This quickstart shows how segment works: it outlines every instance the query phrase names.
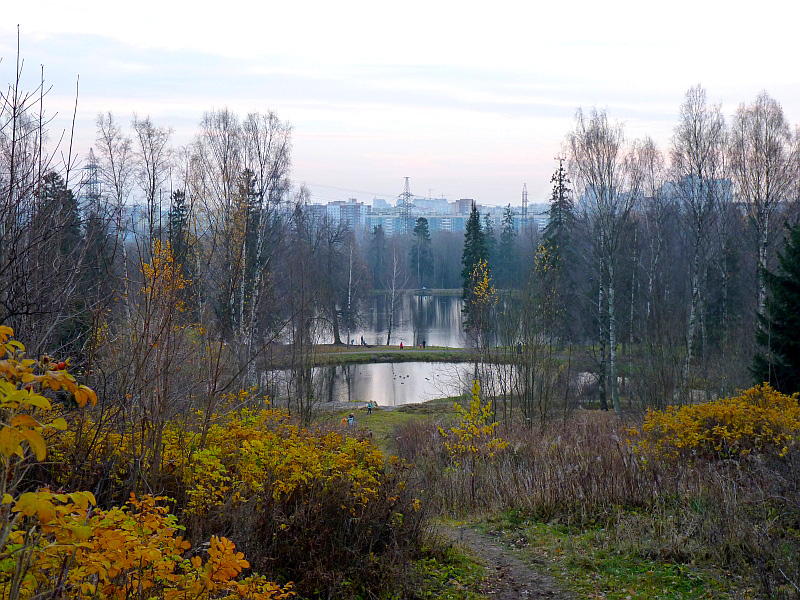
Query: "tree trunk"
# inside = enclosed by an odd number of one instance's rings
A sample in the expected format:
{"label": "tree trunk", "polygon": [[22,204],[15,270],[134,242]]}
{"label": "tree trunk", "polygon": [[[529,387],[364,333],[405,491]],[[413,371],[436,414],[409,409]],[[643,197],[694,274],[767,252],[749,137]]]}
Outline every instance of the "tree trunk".
{"label": "tree trunk", "polygon": [[617,343],[615,293],[614,287],[615,279],[615,272],[613,260],[609,260],[608,270],[609,274],[608,279],[608,290],[607,294],[608,314],[609,366],[610,388],[613,407],[617,415],[621,414],[617,376],[616,358],[617,352]]}
{"label": "tree trunk", "polygon": [[700,296],[699,283],[699,261],[700,263],[699,249],[695,245],[695,250],[692,269],[691,284],[692,287],[691,296],[689,317],[686,338],[686,352],[684,362],[682,376],[682,388],[685,401],[688,397],[688,390],[691,368],[691,363],[693,355],[693,348],[697,325],[697,320]]}

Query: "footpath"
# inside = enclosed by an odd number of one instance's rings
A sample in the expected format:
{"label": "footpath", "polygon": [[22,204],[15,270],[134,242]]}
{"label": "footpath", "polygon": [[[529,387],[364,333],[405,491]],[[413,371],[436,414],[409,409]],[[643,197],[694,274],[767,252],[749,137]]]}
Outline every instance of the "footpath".
{"label": "footpath", "polygon": [[521,560],[491,537],[480,533],[469,526],[438,526],[437,531],[450,542],[462,546],[486,567],[487,576],[482,593],[496,600],[574,600],[574,596],[562,591],[553,577],[533,568]]}

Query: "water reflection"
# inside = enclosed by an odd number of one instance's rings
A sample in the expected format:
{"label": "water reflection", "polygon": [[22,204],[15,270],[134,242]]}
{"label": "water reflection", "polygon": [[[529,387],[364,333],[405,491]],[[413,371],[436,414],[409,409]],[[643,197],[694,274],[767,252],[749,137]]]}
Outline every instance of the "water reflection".
{"label": "water reflection", "polygon": [[[460,297],[450,296],[418,295],[414,293],[407,293],[402,296],[395,313],[390,343],[396,345],[400,343],[418,346],[424,342],[428,345],[437,346],[466,347],[468,344],[461,327],[463,301]],[[388,312],[391,303],[388,295],[378,294],[373,299],[371,308],[365,316],[366,321],[362,327],[351,333],[350,337],[357,345],[363,336],[365,343],[372,345],[386,345],[389,321]],[[342,333],[343,340],[346,332]]]}
{"label": "water reflection", "polygon": [[[375,363],[356,365],[316,367],[312,370],[316,397],[321,403],[374,401],[383,406],[395,406],[411,403],[425,402],[432,399],[460,395],[470,389],[474,368],[473,363],[445,363],[407,362],[403,363]],[[274,387],[272,395],[280,397],[286,394],[288,371],[276,371],[271,374]]]}

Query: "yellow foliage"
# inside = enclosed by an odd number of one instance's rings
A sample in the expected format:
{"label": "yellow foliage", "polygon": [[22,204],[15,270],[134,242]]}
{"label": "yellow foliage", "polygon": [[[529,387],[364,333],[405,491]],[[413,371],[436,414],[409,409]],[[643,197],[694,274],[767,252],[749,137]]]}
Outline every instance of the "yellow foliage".
{"label": "yellow foliage", "polygon": [[[38,361],[24,358],[24,345],[9,338],[14,334],[8,326],[0,326],[0,427],[0,598],[62,597],[66,591],[71,598],[91,597],[98,599],[152,598],[181,599],[244,598],[256,600],[282,599],[293,595],[289,586],[283,588],[258,575],[236,580],[250,565],[227,538],[212,537],[205,560],[199,555],[190,556],[191,545],[180,537],[177,519],[151,495],[139,500],[132,496],[127,506],[96,511],[96,500],[91,492],[54,492],[47,488],[14,496],[18,464],[33,454],[38,461],[44,460],[48,445],[43,433],[58,443],[59,436],[72,443],[71,433],[61,434],[68,426],[63,417],[50,418],[51,402],[42,392],[64,390],[71,393],[79,407],[97,401],[94,391],[76,383],[65,367],[45,356]],[[198,512],[209,509],[225,491],[223,475],[212,480],[217,494],[201,500],[200,493],[209,482],[190,487],[189,504]],[[213,452],[196,452],[193,463],[206,473],[224,470]],[[96,452],[118,452],[127,436],[111,433],[96,448]],[[181,461],[185,455],[174,425],[166,437],[173,461]],[[56,453],[64,453],[62,445]]]}
{"label": "yellow foliage", "polygon": [[342,481],[348,485],[352,501],[363,506],[377,493],[385,460],[380,450],[369,441],[346,436],[339,432],[315,432],[289,423],[286,413],[271,409],[256,411],[245,409],[230,414],[209,429],[205,449],[193,455],[184,479],[191,485],[187,491],[190,502],[187,511],[199,514],[213,506],[222,506],[226,498],[237,503],[266,492],[277,502],[317,486],[326,487]]}
{"label": "yellow foliage", "polygon": [[493,458],[495,452],[508,446],[508,442],[495,435],[495,430],[500,423],[491,421],[491,404],[482,402],[480,396],[480,382],[476,379],[473,384],[471,398],[468,408],[461,407],[457,402],[454,407],[460,418],[459,425],[452,427],[447,431],[440,427],[439,432],[444,439],[444,444],[453,459],[468,456]]}
{"label": "yellow foliage", "polygon": [[472,277],[472,283],[473,287],[472,294],[472,303],[481,307],[490,307],[497,303],[497,293],[496,289],[492,284],[487,260],[480,259],[474,267]]}
{"label": "yellow foliage", "polygon": [[648,411],[641,432],[635,429],[630,430],[634,447],[642,454],[652,454],[663,457],[676,457],[682,455],[721,458],[731,458],[746,455],[753,452],[774,452],[783,457],[795,443],[800,429],[800,407],[797,394],[790,396],[782,394],[765,384],[741,392],[736,396],[700,404],[678,407],[669,407],[663,411]]}
{"label": "yellow foliage", "polygon": [[[225,538],[212,537],[205,562],[199,555],[188,556],[191,545],[177,534],[182,528],[164,506],[157,504],[162,498],[147,496],[139,500],[134,495],[125,507],[88,513],[87,508],[91,498],[73,494],[68,499],[77,496],[78,502],[69,502],[58,506],[57,515],[51,518],[45,535],[39,538],[32,556],[32,563],[19,592],[20,598],[31,598],[55,587],[61,579],[63,586],[76,592],[70,596],[121,600],[129,597],[177,599],[189,598],[206,599],[222,597],[230,598],[279,599],[292,595],[288,586],[282,588],[258,576],[236,581],[241,572],[250,567],[241,552],[235,552],[235,545]],[[12,533],[9,549],[13,553],[28,533],[21,529]],[[40,501],[50,493],[41,490],[38,494]],[[5,571],[0,570],[0,583],[4,583]],[[72,565],[65,572],[64,564]]]}
{"label": "yellow foliage", "polygon": [[180,266],[175,264],[173,253],[169,242],[163,243],[157,239],[153,243],[151,263],[142,264],[142,270],[145,280],[144,293],[149,296],[157,294],[168,300],[174,299],[179,310],[183,310],[183,303],[177,299],[177,292],[185,288],[187,282],[181,273]]}
{"label": "yellow foliage", "polygon": [[[23,460],[27,458],[26,447],[39,462],[46,458],[46,443],[42,433],[49,429],[66,430],[66,422],[62,417],[50,418],[51,402],[44,394],[46,390],[69,392],[81,408],[90,402],[94,405],[97,401],[96,394],[88,387],[77,384],[74,377],[47,356],[37,360],[25,358],[25,347],[21,342],[9,339],[14,331],[8,326],[0,326],[0,410],[0,464],[7,470],[15,460]],[[5,494],[5,484],[1,491]]]}

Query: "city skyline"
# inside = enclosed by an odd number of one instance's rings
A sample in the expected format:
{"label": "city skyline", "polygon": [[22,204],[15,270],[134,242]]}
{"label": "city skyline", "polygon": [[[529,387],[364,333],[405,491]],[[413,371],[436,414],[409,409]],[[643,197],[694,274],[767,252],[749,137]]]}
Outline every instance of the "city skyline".
{"label": "city skyline", "polygon": [[127,11],[92,1],[71,8],[51,0],[13,5],[0,28],[0,74],[7,85],[13,77],[19,24],[21,56],[25,61],[23,86],[33,89],[42,73],[51,89],[45,101],[54,141],[69,129],[79,80],[74,153],[83,156],[93,144],[96,114],[110,110],[125,125],[135,112],[173,130],[175,146],[190,142],[205,111],[227,107],[243,117],[248,112],[273,110],[293,127],[292,180],[308,186],[313,201],[395,199],[403,190],[404,177],[411,177],[411,192],[420,197],[473,198],[486,205],[518,204],[526,183],[530,202],[547,201],[551,177],[578,108],[607,108],[610,117],[623,123],[629,140],[650,134],[666,154],[685,91],[699,82],[727,116],[764,89],[781,103],[791,124],[800,123],[800,75],[791,66],[793,28],[799,8],[771,1],[745,13],[688,2],[672,3],[669,10],[616,1],[602,6],[578,1],[567,13],[553,6],[518,6],[503,1],[488,10],[464,4],[409,2],[397,10],[364,2],[265,5],[254,7],[236,0],[210,13],[185,4],[144,2]]}

